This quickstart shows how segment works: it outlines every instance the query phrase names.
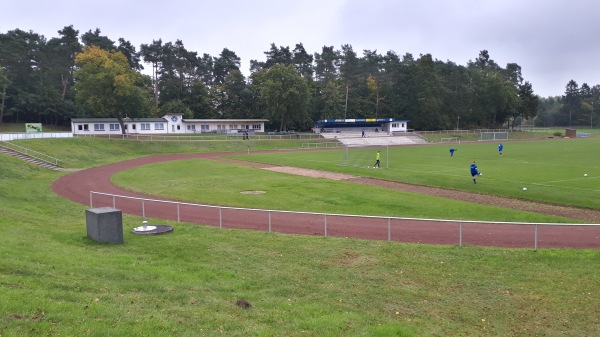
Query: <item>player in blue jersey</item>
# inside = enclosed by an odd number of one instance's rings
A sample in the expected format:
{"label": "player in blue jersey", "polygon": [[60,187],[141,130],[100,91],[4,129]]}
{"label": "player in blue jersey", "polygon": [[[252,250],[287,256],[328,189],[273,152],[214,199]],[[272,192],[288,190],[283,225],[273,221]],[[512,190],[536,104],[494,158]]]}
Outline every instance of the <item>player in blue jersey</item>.
{"label": "player in blue jersey", "polygon": [[453,157],[455,151],[456,151],[458,150],[454,148],[450,148],[449,153],[450,151],[450,156]]}
{"label": "player in blue jersey", "polygon": [[481,175],[481,174],[479,171],[475,161],[474,160],[470,166],[470,173],[471,173],[474,184],[476,184],[476,176]]}
{"label": "player in blue jersey", "polygon": [[503,144],[499,144],[498,147],[499,156],[502,156],[503,152],[503,148],[504,148]]}

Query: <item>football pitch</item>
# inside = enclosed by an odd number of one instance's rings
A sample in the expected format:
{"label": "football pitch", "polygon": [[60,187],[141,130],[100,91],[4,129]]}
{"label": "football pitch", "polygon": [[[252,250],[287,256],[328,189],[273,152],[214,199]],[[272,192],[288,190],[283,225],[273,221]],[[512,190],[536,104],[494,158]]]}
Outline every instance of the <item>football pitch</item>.
{"label": "football pitch", "polygon": [[[600,138],[587,138],[585,139],[554,139],[535,141],[505,141],[502,157],[498,153],[498,142],[476,142],[457,145],[435,145],[357,148],[299,152],[260,153],[234,156],[239,159],[281,165],[285,165],[357,175],[395,181],[525,199],[586,208],[600,209],[600,201],[597,197],[600,187]],[[469,171],[469,165],[475,160],[482,175],[477,178],[477,185],[473,184]],[[381,169],[372,169],[378,149],[381,153]],[[458,149],[452,158],[449,152],[450,146]],[[351,165],[343,165],[344,159],[347,163],[353,161]]]}

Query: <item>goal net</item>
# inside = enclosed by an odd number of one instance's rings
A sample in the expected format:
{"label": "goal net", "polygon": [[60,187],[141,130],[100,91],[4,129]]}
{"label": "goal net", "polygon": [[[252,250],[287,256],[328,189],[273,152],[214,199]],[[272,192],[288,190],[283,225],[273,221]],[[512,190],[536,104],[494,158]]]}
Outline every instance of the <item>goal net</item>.
{"label": "goal net", "polygon": [[480,132],[479,138],[478,141],[495,140],[507,140],[508,138],[508,132]]}
{"label": "goal net", "polygon": [[446,138],[441,138],[440,141],[442,143],[456,143],[460,144],[460,138],[458,137],[450,137]]}
{"label": "goal net", "polygon": [[389,147],[380,145],[374,146],[348,145],[342,150],[340,161],[338,165],[343,166],[369,168],[373,168],[376,161],[377,154],[379,151],[380,163],[380,168],[389,168]]}

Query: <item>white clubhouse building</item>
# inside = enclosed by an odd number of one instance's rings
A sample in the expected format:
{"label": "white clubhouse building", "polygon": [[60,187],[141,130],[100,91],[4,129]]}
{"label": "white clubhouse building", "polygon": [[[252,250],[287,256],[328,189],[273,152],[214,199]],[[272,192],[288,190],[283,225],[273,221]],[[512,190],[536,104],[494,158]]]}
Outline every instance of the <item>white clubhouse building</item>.
{"label": "white clubhouse building", "polygon": [[[168,114],[160,118],[134,118],[128,117],[123,119],[125,127],[125,133],[130,134],[148,135],[155,134],[185,134],[208,133],[225,133],[229,134],[246,132],[253,133],[265,132],[265,123],[269,121],[266,119],[184,119],[182,114]],[[71,120],[71,127],[73,135],[115,135],[123,133],[117,118],[75,118]]]}

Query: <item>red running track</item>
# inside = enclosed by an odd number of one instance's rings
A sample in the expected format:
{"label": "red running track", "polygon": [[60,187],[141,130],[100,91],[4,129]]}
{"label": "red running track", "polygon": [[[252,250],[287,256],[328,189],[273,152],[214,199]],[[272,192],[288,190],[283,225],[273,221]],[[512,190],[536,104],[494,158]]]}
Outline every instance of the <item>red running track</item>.
{"label": "red running track", "polygon": [[[194,158],[215,158],[223,153],[196,154],[155,155],[78,171],[61,177],[52,183],[52,190],[57,194],[78,203],[90,205],[90,191],[133,197],[167,201],[161,202],[144,201],[126,198],[116,198],[95,194],[93,198],[93,207],[115,207],[126,213],[141,216],[230,228],[269,231],[282,233],[356,238],[430,244],[469,245],[524,248],[534,248],[536,244],[536,226],[529,224],[499,224],[426,220],[345,216],[239,209],[215,206],[211,207],[190,204],[183,201],[173,202],[153,196],[131,192],[114,185],[110,180],[112,175],[120,171],[138,166],[161,162]],[[564,225],[556,226],[538,225],[537,230],[537,248],[589,248],[596,249],[600,247],[600,226],[582,226]]]}

